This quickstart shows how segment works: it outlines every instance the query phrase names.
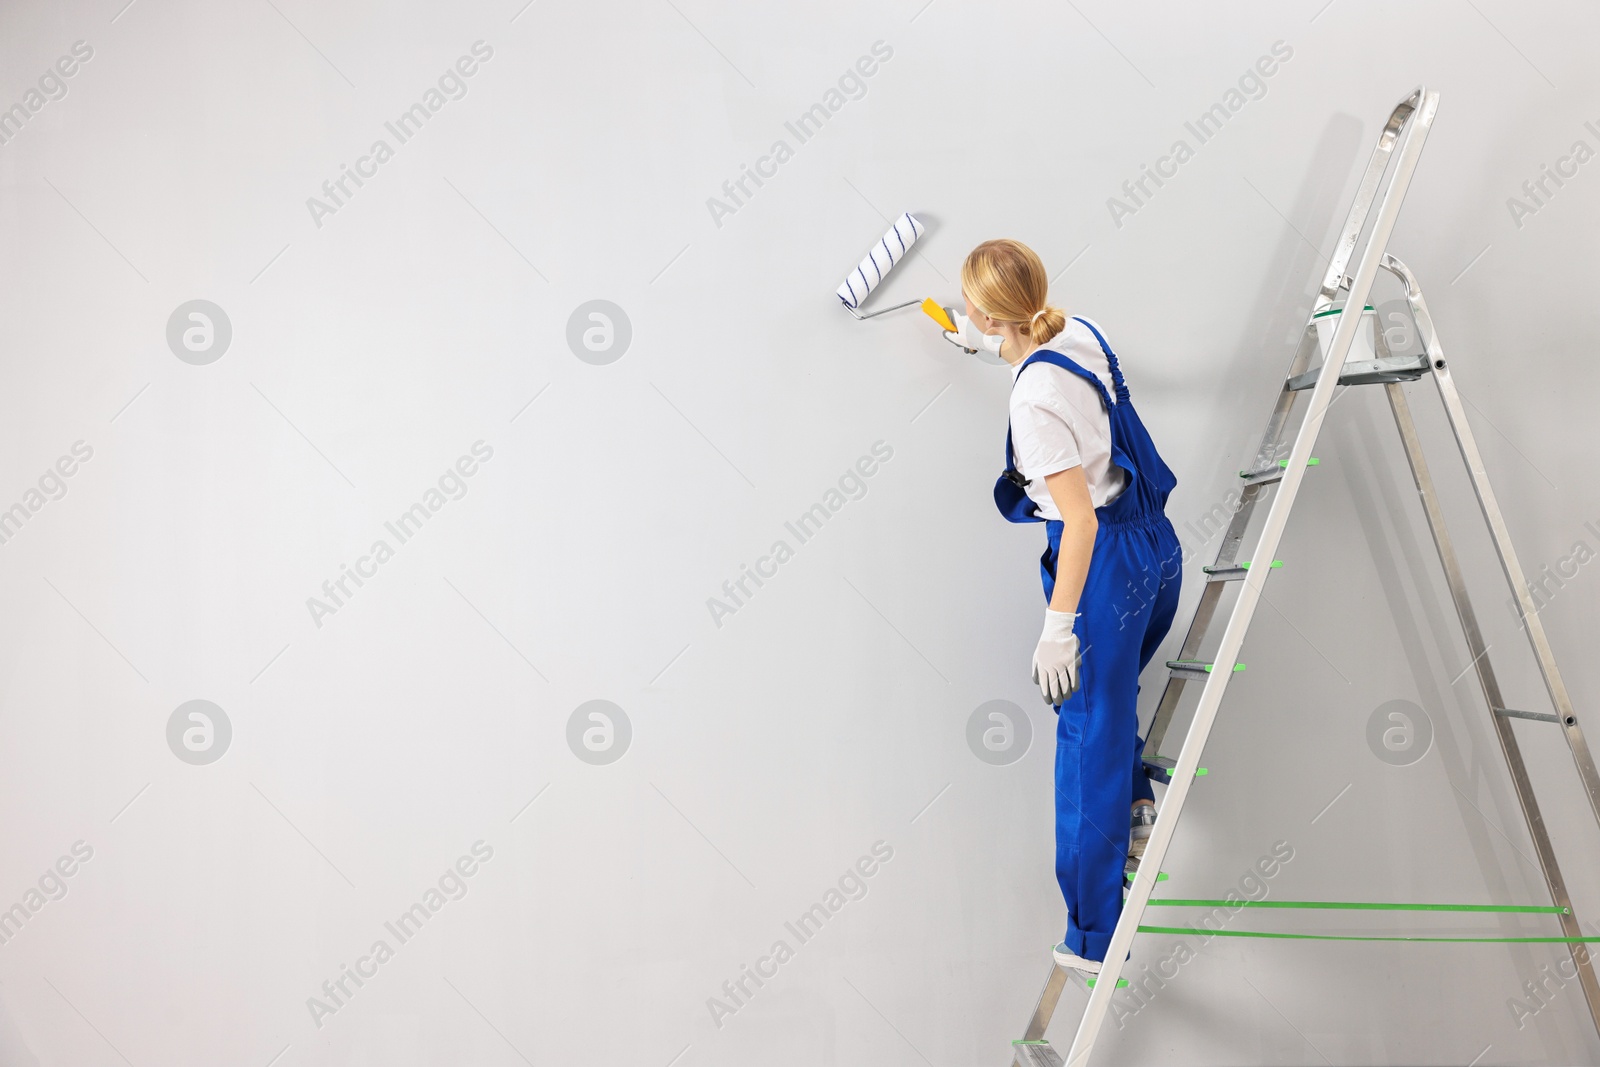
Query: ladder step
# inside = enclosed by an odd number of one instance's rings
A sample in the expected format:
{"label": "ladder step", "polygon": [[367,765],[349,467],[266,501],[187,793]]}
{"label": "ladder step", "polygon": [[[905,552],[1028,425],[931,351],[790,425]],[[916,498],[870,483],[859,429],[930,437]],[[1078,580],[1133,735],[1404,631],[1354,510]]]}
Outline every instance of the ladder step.
{"label": "ladder step", "polygon": [[[1218,582],[1242,580],[1246,575],[1251,565],[1249,560],[1235,565],[1218,567],[1212,566],[1202,567],[1202,571],[1206,574],[1208,582]],[[1269,566],[1274,569],[1283,567],[1283,561],[1275,560]]]}
{"label": "ladder step", "polygon": [[[1204,680],[1211,673],[1213,666],[1212,662],[1172,660],[1165,662],[1173,678]],[[1232,669],[1236,672],[1245,670],[1245,663],[1236,663]]]}
{"label": "ladder step", "polygon": [[1175,766],[1175,759],[1161,756],[1147,756],[1142,758],[1147,777],[1163,781],[1169,776],[1170,772]]}
{"label": "ladder step", "polygon": [[1557,714],[1535,712],[1503,708],[1497,708],[1493,710],[1497,716],[1508,718],[1515,718],[1559,724],[1564,722]]}
{"label": "ladder step", "polygon": [[1266,484],[1271,484],[1281,481],[1284,473],[1282,469],[1274,467],[1272,468],[1263,468],[1251,471],[1240,471],[1239,475],[1246,486]]}
{"label": "ladder step", "polygon": [[1202,568],[1203,572],[1207,575],[1206,582],[1221,582],[1242,580],[1247,575],[1247,567],[1243,565],[1233,565],[1235,566],[1215,567],[1207,566]]}
{"label": "ladder step", "polygon": [[[1275,483],[1282,480],[1283,472],[1287,467],[1287,460],[1282,460],[1274,467],[1266,467],[1248,471],[1240,471],[1239,475],[1246,486]],[[1310,457],[1307,462],[1308,466],[1320,465],[1320,459],[1316,457]]]}
{"label": "ladder step", "polygon": [[1063,1067],[1064,1061],[1061,1055],[1055,1051],[1048,1041],[1041,1040],[1037,1041],[1013,1041],[1014,1054],[1013,1067]]}
{"label": "ladder step", "polygon": [[[1348,363],[1343,368],[1339,378],[1340,385],[1380,384],[1413,381],[1431,369],[1431,364],[1426,354],[1412,357],[1395,357]],[[1300,391],[1314,387],[1321,373],[1321,367],[1287,379],[1285,388],[1290,391]]]}
{"label": "ladder step", "polygon": [[[1175,760],[1168,757],[1156,756],[1143,758],[1144,771],[1147,777],[1153,780],[1164,783],[1168,782],[1175,767]],[[1196,776],[1204,776],[1208,774],[1208,768],[1201,767],[1196,769]]]}

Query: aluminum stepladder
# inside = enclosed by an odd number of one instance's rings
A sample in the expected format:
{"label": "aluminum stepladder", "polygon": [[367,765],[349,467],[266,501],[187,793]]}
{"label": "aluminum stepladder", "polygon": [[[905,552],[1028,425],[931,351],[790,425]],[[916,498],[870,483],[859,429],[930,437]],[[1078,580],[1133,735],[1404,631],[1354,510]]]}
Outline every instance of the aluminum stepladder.
{"label": "aluminum stepladder", "polygon": [[[1222,701],[1337,385],[1383,384],[1479,682],[1539,862],[1566,939],[1583,937],[1510,722],[1514,717],[1560,725],[1596,819],[1600,823],[1600,778],[1558,669],[1416,279],[1386,247],[1437,108],[1439,93],[1420,87],[1393,109],[1364,173],[1308,323],[1251,469],[1241,472],[1241,494],[1219,548],[1177,660],[1167,661],[1168,678],[1146,739],[1146,773],[1166,787],[1159,815],[1066,1060],[1044,1038],[1069,974],[1054,964],[1023,1038],[1013,1044],[1013,1067],[1087,1067]],[[1505,708],[1401,384],[1432,375],[1554,708],[1552,714]],[[1364,316],[1341,314],[1317,369],[1308,370],[1314,350],[1321,350],[1312,323],[1337,307],[1364,309],[1380,268],[1393,274],[1402,282],[1423,350],[1417,357],[1392,357],[1380,328],[1373,339],[1376,358],[1346,364]],[[1156,755],[1187,683],[1204,682],[1198,703],[1177,760]],[[1591,1016],[1600,1031],[1600,990],[1585,942],[1567,942]],[[1196,659],[1226,587],[1236,581],[1239,592],[1211,662]],[[1260,567],[1238,559],[1257,502],[1269,487],[1276,487],[1253,554]],[[1300,394],[1309,390],[1309,403],[1286,459],[1281,458],[1284,430]],[[1370,218],[1371,227],[1352,276],[1345,273]],[[1391,172],[1380,201],[1377,193],[1387,170]]]}

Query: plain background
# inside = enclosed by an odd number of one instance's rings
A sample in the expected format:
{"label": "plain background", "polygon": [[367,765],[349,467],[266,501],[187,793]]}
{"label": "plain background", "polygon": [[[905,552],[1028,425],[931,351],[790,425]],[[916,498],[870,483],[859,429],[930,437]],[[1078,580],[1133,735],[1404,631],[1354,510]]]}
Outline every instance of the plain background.
{"label": "plain background", "polygon": [[[1040,618],[1040,527],[1008,527],[989,501],[1003,446],[1006,372],[948,347],[914,310],[856,323],[831,294],[894,214],[917,211],[929,232],[874,301],[958,297],[959,262],[977,241],[1012,235],[1041,252],[1059,305],[1098,320],[1123,358],[1134,401],[1180,480],[1168,510],[1190,552],[1180,631],[1216,544],[1202,524],[1250,460],[1361,169],[1389,109],[1421,82],[1443,91],[1440,111],[1390,248],[1420,277],[1527,571],[1568,566],[1543,615],[1581,719],[1600,694],[1589,638],[1600,624],[1594,303],[1600,162],[1589,162],[1520,220],[1506,202],[1580,140],[1600,150],[1599,14],[1583,3],[1421,2],[735,4],[688,0],[408,3],[8,3],[0,14],[0,106],[19,101],[77,40],[94,54],[0,151],[0,508],[18,503],[78,440],[94,453],[0,550],[0,908],[19,902],[78,840],[94,853],[0,950],[0,1061],[54,1065],[788,1064],[1000,1065],[1020,1033],[1065,922],[1052,873],[1052,717],[1027,678]],[[1294,853],[1266,884],[1275,899],[1548,904],[1381,393],[1347,392],[1333,407],[1286,539],[1168,861],[1167,896],[1223,896],[1279,841]],[[1594,1063],[1600,1044],[1574,984],[1551,979],[1561,946],[1302,943],[1218,937],[1106,1031],[1096,1063]],[[1549,710],[1429,382],[1410,387],[1509,703]],[[1581,918],[1600,910],[1600,837],[1554,728],[1517,724]],[[1229,928],[1454,936],[1554,936],[1550,918],[1271,913],[1234,916]],[[233,341],[214,363],[180,361],[165,340],[169,316],[195,298],[225,310]],[[199,698],[225,710],[233,739],[213,764],[184,763],[166,741],[174,709]],[[594,366],[568,346],[568,319],[591,299],[621,307],[633,334],[620,360]],[[568,746],[568,719],[591,699],[623,708],[632,737],[620,760],[593,766]],[[1020,708],[1033,740],[1012,763],[983,762],[966,739],[975,708],[998,699]],[[494,854],[406,945],[384,929],[479,840]],[[494,454],[406,545],[385,530],[479,440]],[[479,40],[494,53],[407,144],[385,130]],[[786,929],[881,840],[894,854],[807,944]],[[1432,728],[1421,758],[1397,767],[1368,745],[1369,720],[1394,700]],[[805,545],[785,530],[881,440],[893,454]],[[1278,43],[1293,52],[1205,145],[1186,129]],[[893,53],[805,144],[786,129],[878,43]],[[319,626],[306,603],[382,537],[396,554]],[[381,137],[396,153],[319,226],[306,203]],[[318,1026],[306,1002],[383,937],[396,954]],[[706,603],[783,538],[795,552],[735,613],[715,620]],[[1195,157],[1120,221],[1106,203],[1183,138]],[[720,219],[706,203],[782,138],[793,158]],[[795,954],[728,1016],[707,1003],[782,938]],[[1145,937],[1129,975],[1175,952],[1176,938]],[[1069,988],[1053,1036],[1066,1045],[1084,995]]]}

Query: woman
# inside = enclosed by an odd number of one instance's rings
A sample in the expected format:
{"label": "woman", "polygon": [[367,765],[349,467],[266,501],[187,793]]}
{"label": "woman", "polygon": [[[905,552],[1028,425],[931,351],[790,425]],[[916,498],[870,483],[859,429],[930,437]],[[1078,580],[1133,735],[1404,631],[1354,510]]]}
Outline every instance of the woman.
{"label": "woman", "polygon": [[1047,547],[1040,562],[1047,605],[1043,630],[1033,657],[1033,678],[1057,712],[1056,793],[1057,878],[1068,908],[1067,936],[1053,951],[1058,964],[1098,974],[1122,907],[1124,871],[1136,868],[1155,818],[1153,792],[1143,770],[1136,706],[1140,673],[1170,628],[1179,595],[1182,549],[1163,508],[1175,481],[1133,409],[1117,358],[1094,322],[1070,318],[1047,302],[1048,277],[1038,255],[1018,241],[993,239],[973,249],[961,268],[968,323],[958,322],[958,336],[970,337],[975,327],[1013,368],[1005,471],[995,484],[995,501],[1008,521],[1046,523]]}

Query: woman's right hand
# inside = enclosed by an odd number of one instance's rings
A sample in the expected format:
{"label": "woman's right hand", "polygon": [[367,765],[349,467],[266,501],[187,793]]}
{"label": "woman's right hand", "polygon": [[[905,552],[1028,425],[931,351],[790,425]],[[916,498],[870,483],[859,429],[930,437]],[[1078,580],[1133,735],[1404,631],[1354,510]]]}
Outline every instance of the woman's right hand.
{"label": "woman's right hand", "polygon": [[968,316],[948,307],[944,309],[958,328],[954,331],[942,331],[943,338],[969,354],[975,355],[984,350],[997,354],[1003,338],[998,335],[985,335],[974,325]]}

